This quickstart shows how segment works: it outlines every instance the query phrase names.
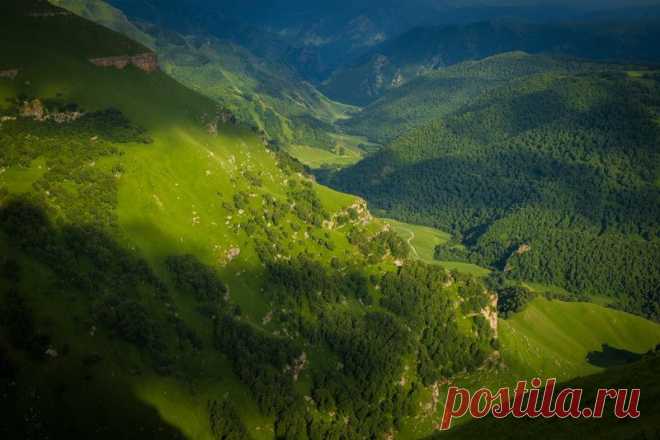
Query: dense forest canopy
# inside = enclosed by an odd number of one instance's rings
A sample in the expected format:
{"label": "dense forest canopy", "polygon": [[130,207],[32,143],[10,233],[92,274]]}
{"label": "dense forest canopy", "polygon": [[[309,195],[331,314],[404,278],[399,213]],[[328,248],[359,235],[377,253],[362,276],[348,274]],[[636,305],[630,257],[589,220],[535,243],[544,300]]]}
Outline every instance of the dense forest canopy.
{"label": "dense forest canopy", "polygon": [[[658,319],[656,305],[660,278],[656,266],[647,264],[658,256],[660,193],[657,186],[660,141],[658,75],[652,70],[629,71],[620,67],[567,61],[550,63],[546,58],[511,56],[463,66],[468,73],[486,78],[484,86],[456,85],[441,78],[454,74],[456,67],[432,74],[407,86],[413,91],[401,97],[397,92],[368,108],[355,122],[357,127],[383,115],[397,121],[401,129],[420,120],[429,120],[391,140],[387,148],[353,167],[339,172],[331,181],[344,190],[361,194],[375,206],[407,221],[428,224],[452,231],[466,247],[449,244],[436,250],[438,259],[461,259],[504,270],[514,277],[567,287],[572,290],[617,296],[625,308]],[[412,110],[411,98],[424,96],[440,116],[434,118],[433,111]],[[503,83],[489,84],[489,78],[513,72],[519,78]],[[434,86],[426,93],[416,92],[430,84]]]}

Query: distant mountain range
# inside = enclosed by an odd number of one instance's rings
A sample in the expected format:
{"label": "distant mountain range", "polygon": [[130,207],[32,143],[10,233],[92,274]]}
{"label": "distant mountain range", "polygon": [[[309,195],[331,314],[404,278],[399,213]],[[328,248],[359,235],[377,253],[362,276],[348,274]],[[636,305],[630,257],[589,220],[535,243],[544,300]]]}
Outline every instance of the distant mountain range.
{"label": "distant mountain range", "polygon": [[462,25],[415,28],[396,38],[383,43],[351,64],[337,70],[320,88],[331,98],[357,105],[365,105],[375,100],[388,90],[396,88],[425,72],[469,60],[477,60],[499,53],[519,50],[531,53],[542,53],[621,62],[660,62],[660,20],[652,16],[644,19],[632,19],[628,21],[606,21],[598,20],[586,22],[550,23],[542,24],[525,21],[508,19],[493,20]]}

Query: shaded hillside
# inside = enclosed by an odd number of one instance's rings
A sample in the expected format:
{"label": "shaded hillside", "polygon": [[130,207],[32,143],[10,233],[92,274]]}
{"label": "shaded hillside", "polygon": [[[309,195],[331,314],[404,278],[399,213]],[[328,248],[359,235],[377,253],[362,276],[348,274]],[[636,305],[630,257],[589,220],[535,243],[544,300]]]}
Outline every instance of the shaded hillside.
{"label": "shaded hillside", "polygon": [[[300,165],[253,130],[234,123],[215,102],[184,87],[161,71],[146,72],[130,65],[121,68],[96,66],[89,59],[146,49],[109,30],[39,2],[19,1],[0,15],[0,50],[7,65],[21,67],[16,77],[0,77],[0,303],[0,405],[7,416],[0,425],[2,438],[260,438],[375,437],[399,428],[417,414],[422,393],[441,377],[478,369],[493,350],[493,329],[476,317],[488,306],[489,296],[481,282],[468,278],[452,283],[445,269],[411,261],[406,243],[371,216],[362,200],[316,184]],[[462,297],[470,299],[470,307],[455,308]]]}
{"label": "shaded hillside", "polygon": [[615,295],[631,310],[657,318],[659,273],[647,263],[656,259],[660,250],[657,225],[659,194],[657,185],[659,156],[658,81],[655,72],[610,72],[577,74],[543,73],[487,91],[449,114],[403,134],[381,152],[336,175],[332,182],[340,188],[365,196],[373,206],[387,210],[387,215],[452,231],[468,248],[455,247],[455,242],[437,249],[436,257],[442,260],[463,259],[504,270],[516,277],[562,286],[574,290]]}
{"label": "shaded hillside", "polygon": [[594,72],[605,70],[624,70],[626,66],[607,65],[571,59],[532,55],[522,52],[512,52],[495,55],[478,61],[469,61],[449,67],[427,72],[400,87],[393,89],[349,119],[342,121],[341,125],[349,132],[366,136],[379,143],[386,144],[410,130],[458,111],[487,91],[542,73],[571,74]]}
{"label": "shaded hillside", "polygon": [[458,26],[416,28],[375,48],[357,61],[338,70],[320,87],[330,98],[357,105],[365,105],[372,102],[389,90],[394,89],[428,71],[466,61],[480,59],[502,52],[521,51],[532,53],[545,53],[574,56],[590,59],[631,62],[660,61],[660,53],[655,43],[660,37],[659,27],[656,19],[615,22],[588,22],[557,24],[542,24],[511,20],[494,20]]}

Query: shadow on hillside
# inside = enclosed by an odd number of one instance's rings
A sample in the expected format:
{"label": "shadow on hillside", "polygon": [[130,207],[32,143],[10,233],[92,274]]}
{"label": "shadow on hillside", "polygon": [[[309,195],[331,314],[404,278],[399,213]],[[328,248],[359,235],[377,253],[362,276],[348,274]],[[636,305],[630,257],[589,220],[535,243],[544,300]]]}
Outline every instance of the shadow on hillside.
{"label": "shadow on hillside", "polygon": [[[171,364],[160,347],[165,339],[159,334],[154,310],[146,304],[138,294],[149,286],[153,292],[159,293],[158,281],[143,261],[123,249],[109,236],[98,230],[77,226],[59,227],[51,223],[41,207],[25,200],[0,203],[0,244],[4,252],[0,255],[0,415],[0,439],[184,439],[182,432],[162,419],[157,410],[139,399],[134,392],[134,384],[141,376],[159,367],[166,371]],[[125,342],[138,347],[144,359],[137,359],[129,353],[118,354],[126,347]],[[103,334],[94,336],[97,326],[111,335],[112,345]]]}
{"label": "shadow on hillside", "polygon": [[137,399],[128,385],[119,387],[115,380],[111,384],[106,381],[112,373],[102,362],[94,369],[87,373],[80,366],[80,360],[73,355],[62,355],[57,359],[42,359],[37,361],[26,362],[21,351],[15,351],[11,356],[6,348],[0,347],[0,409],[2,416],[0,423],[0,439],[103,439],[112,440],[126,438],[183,440],[185,436],[176,428],[170,425],[161,418],[156,409]]}
{"label": "shadow on hillside", "polygon": [[601,351],[593,351],[588,353],[586,359],[591,364],[598,367],[606,368],[623,365],[638,361],[641,359],[642,355],[626,350],[613,347],[607,344],[602,344],[602,348]]}

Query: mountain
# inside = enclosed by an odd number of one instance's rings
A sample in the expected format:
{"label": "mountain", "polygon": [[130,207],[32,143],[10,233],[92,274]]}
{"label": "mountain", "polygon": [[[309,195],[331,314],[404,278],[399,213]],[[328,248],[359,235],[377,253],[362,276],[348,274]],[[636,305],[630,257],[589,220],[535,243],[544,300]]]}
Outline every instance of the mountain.
{"label": "mountain", "polygon": [[[374,111],[394,109],[400,112],[378,113],[373,118],[396,119],[401,113],[402,130],[419,113],[424,122],[395,138],[382,151],[328,178],[337,188],[362,195],[373,206],[398,219],[452,231],[465,248],[456,245],[456,241],[436,249],[436,257],[442,260],[462,259],[504,271],[515,278],[557,285],[573,291],[612,295],[624,308],[657,319],[657,287],[660,282],[660,273],[648,265],[660,252],[657,223],[660,194],[657,186],[659,157],[658,74],[653,69],[603,65],[572,62],[550,61],[544,57],[519,56],[515,54],[456,67],[489,78],[525,71],[531,73],[507,82],[471,87],[433,76],[417,80],[417,85],[427,93],[414,93],[415,82],[410,82],[410,90],[397,105],[397,95],[373,105]],[[437,117],[425,112],[435,108],[439,109]],[[370,121],[368,112],[357,120]],[[427,100],[411,101],[416,96]]]}
{"label": "mountain", "polygon": [[[41,0],[6,0],[0,4],[0,303],[0,435],[4,438],[310,439],[317,438],[423,438],[431,434],[447,382],[507,384],[520,375],[539,371],[566,380],[603,371],[613,354],[603,344],[625,353],[614,361],[640,357],[660,340],[660,324],[622,312],[576,301],[579,297],[530,292],[514,311],[508,290],[526,292],[515,280],[485,279],[424,261],[390,225],[372,216],[364,200],[318,184],[305,168],[255,128],[241,124],[228,108],[169,77],[169,56],[184,58],[207,45],[226,52],[233,46],[210,38],[198,47],[192,36],[145,25],[125,27],[145,45]],[[187,50],[182,53],[154,52],[150,46],[169,38]],[[119,11],[101,7],[86,13],[106,15],[109,24],[125,20]],[[638,87],[655,84],[648,72],[635,72],[630,82]],[[627,83],[615,73],[602,79],[602,87]],[[621,108],[645,115],[646,107],[636,108],[632,102]],[[247,70],[255,60],[238,48]],[[635,125],[630,128],[647,137],[646,127]],[[643,426],[658,424],[651,413]],[[267,78],[258,68],[249,75]]]}
{"label": "mountain", "polygon": [[357,109],[330,100],[283,63],[259,57],[245,48],[229,40],[216,38],[211,33],[183,34],[143,21],[133,23],[120,11],[100,0],[58,0],[53,3],[137,40],[146,42],[158,55],[162,69],[185,85],[212,98],[235,116],[240,123],[256,127],[270,140],[284,148],[307,165],[316,166],[323,164],[346,164],[356,162],[363,155],[363,140],[343,134],[335,123],[353,113]]}
{"label": "mountain", "polygon": [[365,105],[371,103],[387,91],[398,87],[426,72],[469,60],[476,60],[500,53],[518,51],[566,55],[591,59],[625,62],[657,62],[660,58],[655,42],[660,37],[657,19],[650,18],[645,20],[615,21],[587,21],[543,24],[515,19],[500,19],[462,25],[415,28],[394,39],[388,40],[361,57],[356,61],[337,70],[323,83],[321,90],[331,98],[356,105]]}
{"label": "mountain", "polygon": [[607,65],[601,63],[529,54],[522,52],[511,52],[498,54],[481,60],[464,62],[445,68],[433,70],[422,74],[401,86],[386,92],[383,96],[350,117],[340,122],[343,129],[350,133],[363,135],[380,144],[387,144],[408,131],[449,115],[459,110],[488,91],[522,79],[543,73],[552,73],[557,75],[596,72],[606,69],[613,70],[624,70],[627,66]]}
{"label": "mountain", "polygon": [[[480,281],[467,277],[453,279],[445,269],[409,260],[407,243],[370,214],[363,200],[317,185],[300,164],[281,151],[272,149],[260,134],[239,124],[213,101],[179,84],[160,69],[154,53],[142,45],[45,2],[18,0],[2,3],[0,14],[0,216],[0,398],[2,438],[247,438],[372,437],[396,430],[419,411],[417,401],[439,377],[478,369],[493,352],[493,330],[482,315],[492,316],[491,295]],[[470,301],[458,309],[459,298]]]}

